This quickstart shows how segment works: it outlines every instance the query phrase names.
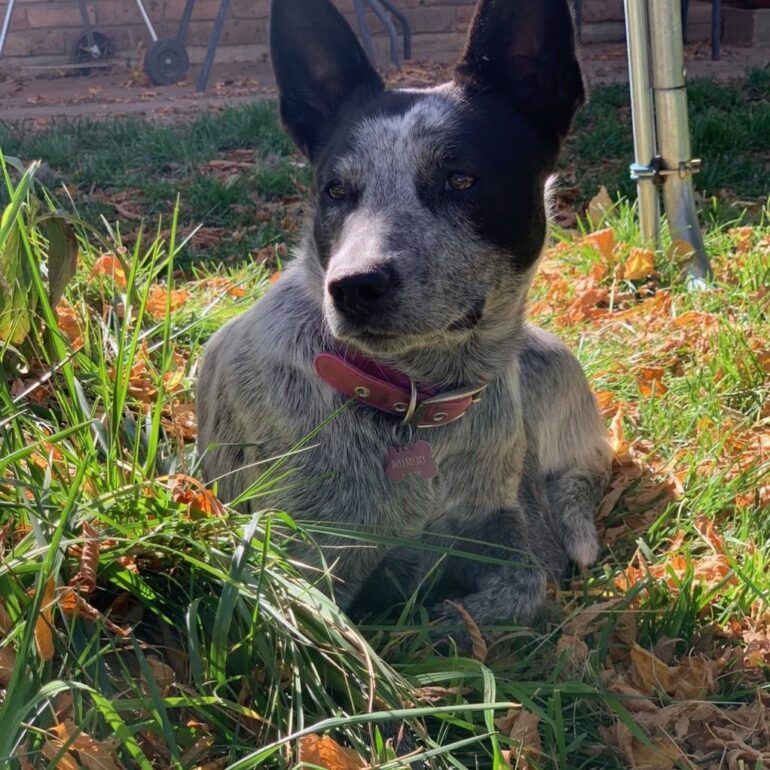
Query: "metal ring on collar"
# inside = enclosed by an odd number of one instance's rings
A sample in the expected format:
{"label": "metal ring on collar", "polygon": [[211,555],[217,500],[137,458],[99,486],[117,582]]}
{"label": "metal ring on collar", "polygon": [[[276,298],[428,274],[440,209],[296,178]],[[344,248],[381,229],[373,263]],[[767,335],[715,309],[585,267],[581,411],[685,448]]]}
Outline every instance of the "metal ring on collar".
{"label": "metal ring on collar", "polygon": [[403,425],[411,427],[411,422],[417,408],[417,403],[418,391],[415,383],[410,378],[410,386],[411,390],[410,397],[410,401],[402,422]]}

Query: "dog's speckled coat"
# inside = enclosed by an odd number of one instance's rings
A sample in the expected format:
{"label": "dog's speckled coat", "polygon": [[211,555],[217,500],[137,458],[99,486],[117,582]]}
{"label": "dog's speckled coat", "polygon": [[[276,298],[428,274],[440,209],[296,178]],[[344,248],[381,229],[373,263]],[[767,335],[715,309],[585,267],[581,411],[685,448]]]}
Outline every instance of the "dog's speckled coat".
{"label": "dog's speckled coat", "polygon": [[[435,89],[386,91],[341,16],[326,0],[274,0],[271,41],[284,125],[315,168],[316,199],[297,257],[258,304],[222,329],[205,348],[197,397],[199,442],[206,479],[219,479],[220,497],[232,501],[264,471],[254,463],[283,453],[340,408],[346,400],[315,376],[314,355],[347,344],[421,382],[444,388],[489,383],[482,399],[459,423],[415,434],[430,441],[440,472],[433,480],[411,477],[397,485],[386,480],[383,453],[396,441],[398,419],[358,403],[348,408],[319,433],[312,448],[287,461],[302,483],[287,482],[251,505],[286,510],[296,518],[329,525],[319,541],[339,583],[335,595],[342,608],[367,613],[409,595],[435,565],[435,555],[419,543],[435,543],[471,554],[442,560],[433,597],[456,596],[480,623],[506,618],[527,622],[543,600],[546,577],[561,577],[571,561],[586,567],[599,553],[593,516],[609,475],[610,457],[605,430],[578,361],[555,337],[525,322],[526,297],[546,235],[545,186],[583,92],[567,0],[481,0],[453,82]],[[386,275],[387,291],[350,310],[330,292],[350,277]],[[407,541],[399,547],[360,543],[341,532],[352,529]],[[473,180],[467,189],[456,189],[457,176]],[[310,548],[298,557],[312,559]]]}

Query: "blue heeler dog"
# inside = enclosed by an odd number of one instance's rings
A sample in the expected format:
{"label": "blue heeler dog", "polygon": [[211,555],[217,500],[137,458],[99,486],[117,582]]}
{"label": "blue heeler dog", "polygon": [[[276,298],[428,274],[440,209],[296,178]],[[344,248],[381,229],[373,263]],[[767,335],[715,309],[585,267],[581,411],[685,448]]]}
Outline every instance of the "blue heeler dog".
{"label": "blue heeler dog", "polygon": [[383,611],[429,583],[436,616],[460,622],[444,598],[456,598],[480,624],[502,619],[529,622],[543,600],[547,578],[561,579],[572,563],[586,568],[599,553],[593,515],[609,478],[610,458],[605,430],[580,365],[561,341],[525,321],[528,290],[547,236],[546,193],[561,144],[585,96],[568,0],[480,0],[453,81],[435,88],[386,90],[348,25],[328,0],[273,0],[271,46],[283,124],[314,169],[315,199],[296,257],[259,303],[223,328],[206,346],[197,399],[203,471],[225,501],[237,498],[265,470],[260,461],[283,454],[348,402],[352,403],[315,436],[312,447],[288,459],[295,476],[250,505],[286,511],[317,526],[320,549],[299,552],[312,571],[324,561],[335,575],[335,598],[342,608],[355,614]]}

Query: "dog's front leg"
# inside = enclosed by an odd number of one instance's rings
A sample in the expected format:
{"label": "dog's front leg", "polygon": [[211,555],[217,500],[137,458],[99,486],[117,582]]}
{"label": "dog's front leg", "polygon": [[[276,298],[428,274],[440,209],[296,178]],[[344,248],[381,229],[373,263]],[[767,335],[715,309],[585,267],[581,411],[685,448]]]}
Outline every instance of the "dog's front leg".
{"label": "dog's front leg", "polygon": [[582,570],[588,567],[598,558],[599,546],[595,522],[595,514],[607,486],[610,476],[610,469],[608,463],[603,466],[599,465],[593,469],[579,468],[572,468],[561,473],[549,474],[546,480],[546,489],[551,509],[560,518],[563,525],[563,542],[564,548],[571,560]]}
{"label": "dog's front leg", "polygon": [[[442,577],[441,584],[455,587],[457,600],[480,625],[506,620],[526,624],[532,620],[545,598],[546,574],[535,558],[529,546],[523,514],[517,505],[494,512],[481,520],[464,520],[450,519],[443,533],[431,533],[428,537],[430,541],[447,546],[450,550]],[[433,609],[434,615],[453,625],[464,625],[460,613],[440,601]]]}

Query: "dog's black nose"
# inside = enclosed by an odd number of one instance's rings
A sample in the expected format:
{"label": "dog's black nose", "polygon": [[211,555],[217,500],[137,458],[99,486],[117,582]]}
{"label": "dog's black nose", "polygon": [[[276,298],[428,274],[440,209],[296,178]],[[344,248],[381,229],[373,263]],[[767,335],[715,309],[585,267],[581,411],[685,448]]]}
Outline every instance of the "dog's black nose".
{"label": "dog's black nose", "polygon": [[353,318],[362,318],[383,307],[383,302],[391,291],[395,284],[395,273],[390,267],[384,267],[371,272],[348,275],[331,281],[328,288],[335,306],[340,313]]}

